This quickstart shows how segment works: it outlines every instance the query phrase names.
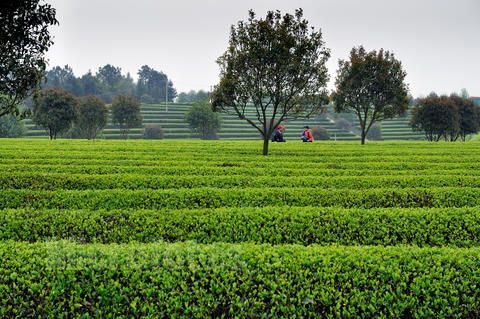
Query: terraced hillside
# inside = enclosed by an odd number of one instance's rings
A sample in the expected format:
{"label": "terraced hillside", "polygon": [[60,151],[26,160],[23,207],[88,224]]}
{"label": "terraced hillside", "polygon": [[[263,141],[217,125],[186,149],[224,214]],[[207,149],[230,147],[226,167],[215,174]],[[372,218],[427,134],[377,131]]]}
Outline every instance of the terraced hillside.
{"label": "terraced hillside", "polygon": [[[164,130],[166,139],[184,139],[191,138],[192,136],[188,127],[184,120],[184,115],[190,106],[186,104],[170,104],[167,111],[165,105],[142,105],[141,111],[144,118],[144,124],[157,124],[162,126]],[[304,125],[308,125],[313,126],[318,125],[327,129],[332,139],[343,140],[358,140],[359,138],[355,133],[342,131],[336,127],[334,121],[328,118],[334,118],[328,115],[308,120],[297,120],[284,123],[287,128],[285,135],[288,140],[298,140]],[[259,139],[259,133],[244,121],[238,119],[237,117],[229,115],[223,115],[223,124],[221,132],[219,134],[219,139]],[[394,120],[385,121],[383,125],[383,134],[386,140],[393,139],[403,140],[408,139],[423,139],[423,135],[412,132],[408,124],[408,119],[399,118]],[[107,139],[117,139],[121,138],[120,132],[117,127],[110,123],[99,137]],[[45,131],[36,127],[30,120],[26,120],[25,123],[28,130],[27,137],[47,137]],[[143,128],[133,128],[129,136],[130,139],[139,139],[143,138]]]}
{"label": "terraced hillside", "polygon": [[0,142],[0,318],[7,318],[326,318],[478,318],[480,314],[480,143],[373,142],[363,146],[351,142],[298,143],[272,144],[270,157],[260,156],[261,141],[105,141],[16,139]]}

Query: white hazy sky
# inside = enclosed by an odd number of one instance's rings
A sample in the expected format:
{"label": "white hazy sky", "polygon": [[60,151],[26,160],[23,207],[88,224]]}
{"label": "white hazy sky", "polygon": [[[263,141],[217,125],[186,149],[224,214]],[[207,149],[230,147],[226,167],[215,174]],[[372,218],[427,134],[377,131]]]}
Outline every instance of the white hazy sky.
{"label": "white hazy sky", "polygon": [[480,0],[255,0],[230,1],[220,0],[189,1],[185,0],[166,1],[162,0],[46,0],[57,9],[57,15],[60,25],[51,29],[56,41],[47,54],[51,66],[69,64],[77,76],[86,73],[89,69],[95,73],[99,67],[108,63],[121,67],[123,73],[130,72],[135,79],[139,67],[146,64],[167,74],[172,80],[178,92],[202,89],[207,90],[217,82],[219,69],[215,61],[226,49],[231,25],[247,18],[248,9],[252,9],[261,17],[270,9],[293,13],[296,8],[303,8],[305,17],[311,25],[322,30],[327,47],[331,49],[332,56],[327,64],[331,75],[329,87],[332,88],[339,59],[346,59],[352,46],[363,45],[369,50],[383,48],[393,52],[402,62],[408,74],[407,81],[414,96],[426,95],[432,91],[439,93],[449,93],[466,88],[471,95],[480,96]]}

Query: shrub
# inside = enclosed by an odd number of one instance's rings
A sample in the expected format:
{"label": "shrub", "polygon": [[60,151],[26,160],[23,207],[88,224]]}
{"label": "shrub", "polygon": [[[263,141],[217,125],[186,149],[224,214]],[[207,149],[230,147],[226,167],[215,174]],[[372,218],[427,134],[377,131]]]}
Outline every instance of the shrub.
{"label": "shrub", "polygon": [[22,137],[26,133],[26,129],[23,123],[14,116],[9,114],[0,117],[0,137],[14,138],[18,137]]}
{"label": "shrub", "polygon": [[164,132],[163,128],[159,125],[153,124],[146,124],[144,128],[144,133],[143,135],[144,139],[163,139],[164,137]]}
{"label": "shrub", "polygon": [[314,139],[319,140],[328,140],[330,139],[330,135],[326,129],[320,126],[313,126],[312,129],[312,133],[314,137]]}
{"label": "shrub", "polygon": [[382,134],[381,125],[376,123],[372,125],[372,126],[370,129],[367,134],[367,138],[370,140],[382,140]]}
{"label": "shrub", "polygon": [[185,115],[185,120],[188,124],[194,134],[198,136],[202,139],[217,139],[217,133],[220,129],[221,125],[221,118],[219,113],[213,112],[210,105],[206,101],[201,101],[194,104]]}
{"label": "shrub", "polygon": [[478,287],[480,249],[467,249],[401,247],[336,247],[284,245],[279,246],[244,244],[240,245],[224,244],[201,245],[190,242],[173,244],[149,244],[105,245],[94,244],[80,245],[64,242],[27,244],[6,241],[0,244],[2,295],[0,299],[0,316],[4,318],[71,318],[110,317],[133,318],[251,318],[262,317],[283,318],[477,318],[480,307],[480,293]]}

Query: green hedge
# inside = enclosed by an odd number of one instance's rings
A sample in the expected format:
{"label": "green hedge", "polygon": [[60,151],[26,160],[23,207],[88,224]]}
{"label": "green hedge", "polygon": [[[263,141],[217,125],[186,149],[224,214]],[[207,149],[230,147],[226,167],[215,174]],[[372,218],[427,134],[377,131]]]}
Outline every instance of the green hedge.
{"label": "green hedge", "polygon": [[93,163],[88,163],[71,165],[67,163],[59,164],[0,164],[0,172],[4,174],[19,173],[17,174],[38,173],[48,174],[55,173],[86,174],[128,174],[151,175],[213,175],[219,176],[230,175],[273,176],[349,176],[387,176],[421,174],[425,175],[462,176],[480,176],[480,169],[470,168],[447,167],[424,169],[426,168],[413,168],[406,165],[400,165],[385,169],[380,167],[376,169],[361,168],[355,169],[348,168],[343,168],[334,163],[327,165],[323,168],[297,168],[271,167],[267,168],[251,166],[246,167],[234,160],[224,160],[226,161],[214,162],[207,166],[197,165],[193,161],[191,166],[186,164],[181,166],[173,165],[165,165],[160,162],[156,164],[153,162],[149,165],[138,165],[126,161],[119,165],[114,164],[108,165],[100,165]]}
{"label": "green hedge", "polygon": [[63,242],[40,244],[5,242],[0,244],[0,316],[4,318],[71,318],[75,317],[120,318],[209,318],[216,317],[263,318],[478,318],[480,314],[480,249],[462,249],[398,247],[345,247],[240,245],[217,244],[213,245],[197,245],[190,242],[176,244],[86,245],[76,245]]}
{"label": "green hedge", "polygon": [[151,242],[161,241],[172,242],[191,240],[202,243],[225,242],[235,243],[246,242],[277,244],[299,244],[303,245],[316,244],[367,245],[395,245],[404,244],[422,246],[449,246],[465,247],[480,246],[480,207],[455,209],[356,209],[297,207],[266,207],[264,208],[234,208],[149,211],[137,210],[92,211],[86,210],[8,210],[0,211],[0,240],[10,240],[36,242],[57,239],[68,239],[83,243],[98,242],[102,243]]}
{"label": "green hedge", "polygon": [[328,190],[308,188],[234,188],[230,189],[208,188],[153,190],[85,190],[81,191],[61,190],[52,191],[36,190],[0,190],[0,209],[29,207],[40,209],[46,208],[67,209],[151,209],[170,208],[174,209],[189,208],[241,207],[288,206],[333,206],[349,208],[402,207],[465,207],[480,206],[480,191],[476,188],[446,188],[410,189],[370,189],[364,190],[336,189]]}
{"label": "green hedge", "polygon": [[78,175],[63,173],[46,174],[42,173],[25,173],[13,172],[0,175],[0,189],[20,189],[24,188],[52,190],[61,189],[81,190],[88,189],[112,189],[116,188],[131,189],[156,189],[214,187],[222,188],[241,187],[260,187],[267,188],[290,187],[307,187],[327,189],[338,188],[363,189],[373,188],[444,187],[480,187],[480,177],[466,176],[425,175],[421,176],[379,176],[337,176],[333,177],[303,176],[287,176],[279,178],[273,178],[269,176],[255,176],[239,175],[223,176],[173,175],[169,176],[127,175],[92,175],[88,174]]}

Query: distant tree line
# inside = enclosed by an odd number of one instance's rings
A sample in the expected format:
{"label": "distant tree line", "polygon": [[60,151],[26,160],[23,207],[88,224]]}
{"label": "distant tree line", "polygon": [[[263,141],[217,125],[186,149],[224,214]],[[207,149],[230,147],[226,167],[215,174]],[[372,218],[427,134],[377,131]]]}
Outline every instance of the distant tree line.
{"label": "distant tree line", "polygon": [[79,77],[75,76],[73,70],[70,66],[66,65],[64,67],[56,66],[47,71],[41,85],[43,89],[54,88],[61,88],[70,93],[78,97],[83,96],[94,95],[100,98],[107,103],[111,103],[116,96],[121,95],[135,96],[141,102],[149,104],[166,102],[166,100],[171,102],[178,96],[172,82],[165,73],[156,70],[146,65],[142,66],[138,72],[138,81],[135,83],[130,74],[122,74],[121,68],[108,64],[99,68],[95,74],[90,71]]}
{"label": "distant tree line", "polygon": [[428,97],[417,99],[416,104],[412,111],[411,127],[415,131],[424,132],[425,136],[428,141],[436,141],[443,140],[448,141],[467,140],[468,136],[478,133],[480,129],[480,106],[476,106],[472,100],[463,92],[462,96],[455,94],[439,96],[432,92]]}
{"label": "distant tree line", "polygon": [[193,90],[192,90],[188,92],[181,92],[178,96],[176,102],[181,103],[191,103],[203,101],[208,101],[209,99],[209,92],[202,90],[197,91]]}
{"label": "distant tree line", "polygon": [[140,104],[136,98],[128,95],[117,95],[113,100],[109,109],[103,100],[94,95],[90,95],[81,97],[77,97],[65,90],[59,87],[41,90],[35,95],[33,100],[32,119],[35,124],[45,129],[51,139],[55,139],[60,135],[73,138],[78,138],[95,139],[107,124],[108,113],[111,112],[112,122],[120,128],[123,138],[127,139],[129,130],[134,127],[140,127],[143,121],[140,111]]}

